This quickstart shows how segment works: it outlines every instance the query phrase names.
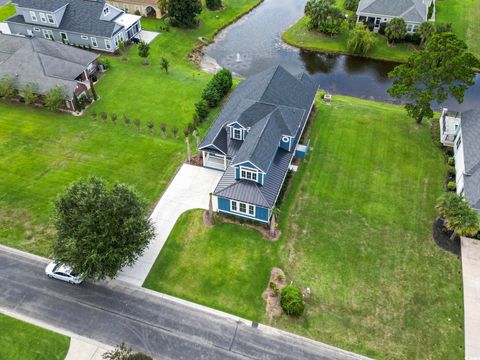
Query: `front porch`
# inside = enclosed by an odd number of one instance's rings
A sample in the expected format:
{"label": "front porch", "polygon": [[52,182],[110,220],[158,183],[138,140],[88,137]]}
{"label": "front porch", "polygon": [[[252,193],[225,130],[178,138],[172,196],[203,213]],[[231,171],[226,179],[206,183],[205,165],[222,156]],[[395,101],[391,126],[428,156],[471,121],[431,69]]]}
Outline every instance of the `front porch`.
{"label": "front porch", "polygon": [[450,112],[445,107],[442,112],[441,116],[439,120],[440,124],[440,141],[444,146],[453,147],[456,136],[460,126],[461,114],[457,112]]}

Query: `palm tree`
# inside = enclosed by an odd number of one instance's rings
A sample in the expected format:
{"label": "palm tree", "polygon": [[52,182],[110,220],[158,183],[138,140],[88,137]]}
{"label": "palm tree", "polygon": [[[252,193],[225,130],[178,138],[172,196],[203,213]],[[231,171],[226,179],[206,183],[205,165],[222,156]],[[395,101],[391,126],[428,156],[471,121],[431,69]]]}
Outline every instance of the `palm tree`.
{"label": "palm tree", "polygon": [[199,134],[198,136],[198,132],[195,128],[192,133],[194,135],[196,142],[196,148],[198,149],[200,141]]}
{"label": "palm tree", "polygon": [[209,193],[209,205],[208,216],[211,223],[213,220],[213,194],[211,193]]}
{"label": "palm tree", "polygon": [[186,134],[185,138],[187,149],[187,162],[190,163],[191,161],[191,151],[190,147],[189,136],[187,135]]}
{"label": "palm tree", "polygon": [[426,21],[421,23],[417,30],[417,34],[421,37],[421,41],[420,45],[423,45],[427,39],[435,33],[435,27],[433,23],[434,22]]}
{"label": "palm tree", "polygon": [[280,214],[280,210],[276,207],[273,207],[271,211],[272,213],[270,223],[270,236],[273,237],[275,236],[275,232],[276,226],[277,225],[276,221]]}
{"label": "palm tree", "polygon": [[453,232],[451,238],[452,240],[459,236],[475,236],[480,230],[480,218],[477,212],[473,209],[470,206],[464,198],[456,193],[452,192],[447,192],[438,199],[436,208],[439,213],[445,220],[445,227]]}

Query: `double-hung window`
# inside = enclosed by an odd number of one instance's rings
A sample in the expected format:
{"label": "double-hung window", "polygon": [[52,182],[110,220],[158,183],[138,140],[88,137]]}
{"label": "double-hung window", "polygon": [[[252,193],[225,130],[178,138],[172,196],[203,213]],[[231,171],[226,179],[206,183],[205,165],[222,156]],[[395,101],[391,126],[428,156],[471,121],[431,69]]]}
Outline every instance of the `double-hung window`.
{"label": "double-hung window", "polygon": [[231,203],[231,211],[234,212],[241,213],[250,216],[255,216],[255,206],[250,204],[245,203],[232,200]]}
{"label": "double-hung window", "polygon": [[258,177],[258,172],[255,170],[251,170],[241,167],[240,170],[240,178],[243,179],[255,181],[257,181]]}
{"label": "double-hung window", "polygon": [[91,43],[92,47],[93,47],[97,48],[98,46],[97,40],[96,37],[91,37]]}
{"label": "double-hung window", "polygon": [[48,14],[46,15],[49,23],[51,24],[55,24],[55,20],[52,14]]}
{"label": "double-hung window", "polygon": [[44,38],[51,40],[54,40],[53,33],[51,30],[43,29],[43,32]]}
{"label": "double-hung window", "polygon": [[242,129],[234,128],[233,129],[233,139],[239,140],[243,140],[242,131],[243,133]]}
{"label": "double-hung window", "polygon": [[459,147],[460,147],[462,139],[461,137],[462,136],[458,137],[458,140],[456,146],[457,151]]}
{"label": "double-hung window", "polygon": [[40,18],[41,21],[45,23],[47,22],[47,21],[46,17],[44,13],[40,12],[39,14]]}
{"label": "double-hung window", "polygon": [[34,11],[30,11],[30,14],[31,20],[36,22],[37,21],[37,17],[35,12]]}
{"label": "double-hung window", "polygon": [[106,49],[111,49],[111,44],[110,40],[106,39],[105,40],[105,45]]}

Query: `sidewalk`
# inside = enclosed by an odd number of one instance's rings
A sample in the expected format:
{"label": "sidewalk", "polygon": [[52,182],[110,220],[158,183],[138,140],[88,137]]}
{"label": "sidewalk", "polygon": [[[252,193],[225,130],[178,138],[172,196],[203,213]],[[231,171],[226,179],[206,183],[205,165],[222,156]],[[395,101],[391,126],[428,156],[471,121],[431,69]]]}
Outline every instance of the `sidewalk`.
{"label": "sidewalk", "polygon": [[142,286],[147,276],[177,220],[182,213],[188,210],[199,208],[204,209],[208,209],[209,199],[209,194],[213,192],[221,177],[223,172],[192,165],[184,164],[176,175],[156,206],[151,216],[156,235],[142,256],[136,262],[132,267],[124,268],[117,279],[133,285]]}
{"label": "sidewalk", "polygon": [[480,241],[463,237],[461,241],[462,267],[464,295],[465,339],[465,359],[470,360],[480,360]]}

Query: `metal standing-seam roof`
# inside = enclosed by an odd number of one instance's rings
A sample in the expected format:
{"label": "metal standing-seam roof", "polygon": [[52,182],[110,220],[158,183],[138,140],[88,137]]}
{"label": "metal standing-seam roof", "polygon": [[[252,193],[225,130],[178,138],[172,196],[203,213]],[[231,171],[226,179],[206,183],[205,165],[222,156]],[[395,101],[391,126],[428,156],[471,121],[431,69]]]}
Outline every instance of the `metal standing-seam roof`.
{"label": "metal standing-seam roof", "polygon": [[462,139],[464,154],[465,173],[464,174],[464,196],[474,209],[480,211],[480,109],[474,109],[462,113],[461,124]]}
{"label": "metal standing-seam roof", "polygon": [[[103,16],[103,10],[105,6],[105,0],[99,0],[93,1],[87,0],[13,0],[14,4],[20,7],[49,11],[54,11],[58,9],[48,10],[54,8],[61,4],[66,4],[66,8],[60,24],[56,29],[90,35],[110,38],[123,27],[114,22],[115,18],[123,14],[122,11],[110,6],[110,13],[107,18]],[[22,24],[26,24],[24,17],[18,13],[5,21]],[[42,26],[56,28],[47,24],[41,24]],[[55,5],[50,4],[53,1]]]}
{"label": "metal standing-seam roof", "polygon": [[[199,146],[200,150],[220,151],[232,159],[232,166],[242,163],[250,162],[266,173],[263,185],[247,180],[235,180],[233,167],[228,168],[220,181],[214,194],[262,206],[273,207],[279,192],[294,153],[295,148],[307,118],[315,97],[317,87],[311,78],[306,74],[301,74],[294,76],[280,66],[276,66],[247,79],[238,86],[230,96],[222,111]],[[248,129],[248,133],[244,141],[233,140],[228,136],[227,125],[236,122]],[[295,139],[292,153],[279,148],[281,139],[284,134]]]}

